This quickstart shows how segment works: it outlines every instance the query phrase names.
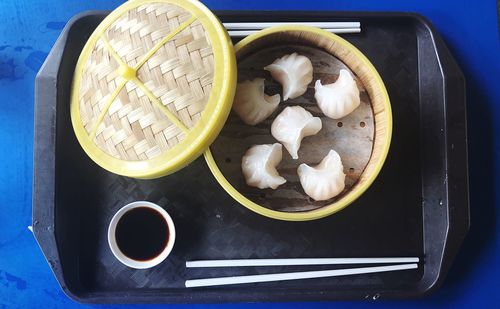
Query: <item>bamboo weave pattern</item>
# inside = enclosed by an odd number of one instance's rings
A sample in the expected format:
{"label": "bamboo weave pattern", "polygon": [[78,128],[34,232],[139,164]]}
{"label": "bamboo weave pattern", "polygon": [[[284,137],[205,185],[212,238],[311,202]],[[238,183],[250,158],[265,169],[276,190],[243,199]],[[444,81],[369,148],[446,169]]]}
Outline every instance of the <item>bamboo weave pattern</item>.
{"label": "bamboo weave pattern", "polygon": [[[194,19],[188,11],[171,4],[154,3],[141,6],[129,11],[113,23],[97,41],[83,71],[79,98],[81,119],[86,130],[100,149],[116,158],[133,161],[150,159],[160,155],[179,143],[200,118],[210,95],[214,68],[212,48],[204,29],[200,22]],[[127,76],[124,69],[130,69],[133,75]]]}

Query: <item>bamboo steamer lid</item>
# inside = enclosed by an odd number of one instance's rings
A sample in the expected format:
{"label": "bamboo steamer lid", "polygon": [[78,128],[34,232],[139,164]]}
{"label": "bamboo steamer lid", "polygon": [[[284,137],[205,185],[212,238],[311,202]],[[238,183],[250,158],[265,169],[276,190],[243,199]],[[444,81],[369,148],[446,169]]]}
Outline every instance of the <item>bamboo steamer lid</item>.
{"label": "bamboo steamer lid", "polygon": [[102,167],[113,173],[138,178],[154,178],[170,174],[190,163],[204,152],[217,136],[225,122],[230,110],[236,85],[236,63],[232,44],[226,30],[211,12],[196,0],[131,0],[119,7],[103,20],[91,36],[84,47],[77,63],[73,79],[71,103],[71,119],[77,139],[90,158]]}

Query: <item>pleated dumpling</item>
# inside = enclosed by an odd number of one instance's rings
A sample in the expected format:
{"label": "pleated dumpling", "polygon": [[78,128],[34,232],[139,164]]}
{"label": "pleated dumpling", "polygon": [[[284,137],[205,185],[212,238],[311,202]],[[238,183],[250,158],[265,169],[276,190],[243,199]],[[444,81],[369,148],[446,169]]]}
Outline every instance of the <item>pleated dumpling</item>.
{"label": "pleated dumpling", "polygon": [[343,171],[343,165],[340,157],[336,151],[331,150],[328,154],[317,166],[313,167],[303,163],[298,167],[297,172],[299,176],[301,184],[306,194],[317,201],[327,200],[336,196],[344,190],[345,186],[345,175]]}
{"label": "pleated dumpling", "polygon": [[271,132],[272,136],[282,143],[291,155],[293,159],[298,159],[298,152],[303,138],[309,136],[314,135],[320,131],[322,127],[322,123],[320,117],[313,117],[311,113],[299,106],[292,106],[290,107],[286,107],[274,120],[271,127]]}
{"label": "pleated dumpling", "polygon": [[246,181],[249,186],[257,187],[261,189],[268,188],[276,189],[280,185],[285,183],[286,179],[280,176],[276,168],[282,159],[282,145],[278,143],[270,144],[254,145],[246,152],[242,159],[242,171]]}
{"label": "pleated dumpling", "polygon": [[337,81],[331,84],[323,85],[320,80],[317,80],[315,84],[315,98],[319,107],[325,115],[333,119],[339,119],[349,114],[357,108],[360,104],[360,94],[354,79],[347,70],[341,69]]}
{"label": "pleated dumpling", "polygon": [[243,122],[250,125],[255,125],[263,121],[275,111],[280,101],[280,95],[278,94],[269,97],[264,91],[264,79],[260,78],[257,78],[251,81],[245,81],[237,85],[235,96],[233,103],[233,109]]}
{"label": "pleated dumpling", "polygon": [[311,62],[307,57],[293,53],[294,54],[286,55],[277,59],[271,64],[263,68],[270,72],[273,78],[281,84],[283,88],[283,100],[293,99],[298,97],[306,92],[308,84],[312,81],[313,75],[313,67]]}

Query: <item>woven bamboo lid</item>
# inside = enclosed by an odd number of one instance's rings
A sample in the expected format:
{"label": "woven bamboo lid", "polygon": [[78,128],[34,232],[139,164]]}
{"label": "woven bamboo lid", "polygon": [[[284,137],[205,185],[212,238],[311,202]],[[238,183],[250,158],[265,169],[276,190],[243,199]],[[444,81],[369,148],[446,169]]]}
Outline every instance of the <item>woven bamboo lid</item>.
{"label": "woven bamboo lid", "polygon": [[85,151],[97,164],[114,173],[137,178],[154,178],[169,174],[187,165],[204,152],[217,136],[229,114],[236,84],[236,64],[232,44],[224,28],[213,14],[197,0],[131,0],[119,7],[103,20],[84,46],[76,67],[73,82],[71,105],[71,117],[76,136]]}

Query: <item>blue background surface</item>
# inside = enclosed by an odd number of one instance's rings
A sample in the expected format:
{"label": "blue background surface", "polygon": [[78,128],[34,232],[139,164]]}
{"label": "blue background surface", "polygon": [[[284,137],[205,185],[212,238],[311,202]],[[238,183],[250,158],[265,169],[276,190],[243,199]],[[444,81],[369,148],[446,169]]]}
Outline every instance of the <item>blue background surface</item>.
{"label": "blue background surface", "polygon": [[[470,182],[472,227],[464,245],[443,287],[429,298],[404,302],[378,301],[371,305],[379,307],[464,307],[477,307],[500,308],[500,229],[498,225],[500,202],[500,168],[497,162],[500,154],[500,140],[496,123],[500,116],[500,50],[496,2],[492,0],[470,1],[462,0],[424,1],[420,0],[394,1],[387,0],[329,1],[310,0],[304,1],[224,1],[204,0],[205,4],[212,9],[329,10],[411,11],[420,13],[430,19],[442,35],[466,75],[468,98]],[[62,0],[1,0],[0,8],[0,308],[33,307],[37,306],[69,308],[77,305],[63,294],[27,226],[31,224],[31,217],[34,81],[35,76],[66,22],[75,14],[88,9],[113,9],[124,1],[112,0],[105,1],[89,0],[68,1]],[[334,303],[282,304],[239,304],[238,308],[270,307],[274,308],[291,307],[300,308],[306,305],[310,308],[355,308],[369,306],[362,302],[338,302]],[[177,305],[176,308],[211,308],[217,305]],[[235,305],[218,305],[230,308]]]}

